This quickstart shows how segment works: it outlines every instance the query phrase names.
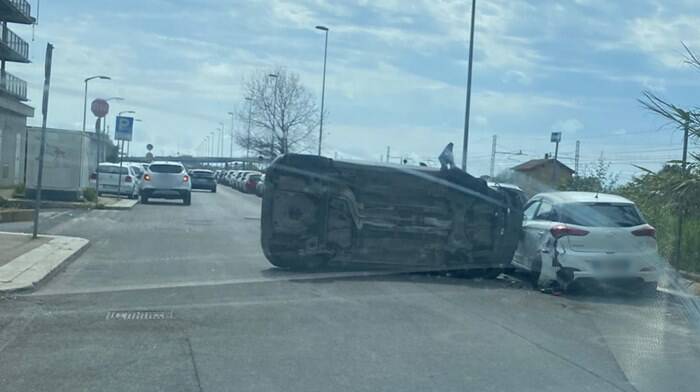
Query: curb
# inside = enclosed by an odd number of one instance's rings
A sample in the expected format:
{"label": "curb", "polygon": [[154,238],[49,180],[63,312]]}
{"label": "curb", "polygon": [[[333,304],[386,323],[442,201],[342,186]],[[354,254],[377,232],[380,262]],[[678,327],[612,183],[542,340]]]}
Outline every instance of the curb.
{"label": "curb", "polygon": [[[61,271],[71,262],[76,259],[89,247],[90,241],[84,238],[46,235],[41,237],[51,238],[50,241],[14,259],[0,268],[0,280],[3,273],[11,279],[4,281],[0,281],[0,293],[5,294],[9,293],[26,292],[34,290],[49,279]],[[10,233],[0,232],[4,235],[29,235],[24,233]],[[51,259],[62,252],[67,254]],[[37,261],[32,261],[35,257]]]}

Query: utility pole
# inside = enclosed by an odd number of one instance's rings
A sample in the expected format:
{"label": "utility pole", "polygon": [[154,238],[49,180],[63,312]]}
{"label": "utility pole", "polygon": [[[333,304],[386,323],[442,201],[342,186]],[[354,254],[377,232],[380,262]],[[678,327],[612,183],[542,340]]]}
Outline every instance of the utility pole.
{"label": "utility pole", "polygon": [[497,135],[493,135],[492,148],[491,158],[490,169],[490,177],[493,178],[495,174],[495,160],[496,156],[497,140]]}
{"label": "utility pole", "polygon": [[390,161],[390,146],[387,146],[386,151],[386,163],[389,163]]}
{"label": "utility pole", "polygon": [[44,159],[46,135],[47,116],[48,112],[49,93],[51,73],[53,45],[48,43],[46,48],[45,65],[45,76],[42,106],[42,129],[41,133],[39,157],[36,190],[33,220],[33,234],[32,238],[35,239],[38,237],[39,214],[40,210],[42,186]]}
{"label": "utility pole", "polygon": [[575,164],[574,162],[575,170],[575,174],[578,178],[579,174],[579,170],[580,154],[580,141],[576,141],[575,156]]}
{"label": "utility pole", "polygon": [[[676,267],[679,268],[682,261],[682,237],[683,231],[685,210],[684,206],[681,206],[678,216],[677,223],[677,232],[675,248],[675,256]],[[685,118],[684,129],[682,161],[682,178],[685,179],[687,174],[686,167],[687,169],[687,158],[690,123],[689,112],[684,112]]]}
{"label": "utility pole", "polygon": [[469,130],[470,112],[471,94],[472,72],[473,59],[474,39],[475,16],[476,0],[472,0],[471,16],[470,35],[469,48],[468,71],[467,88],[466,101],[463,142],[462,159],[462,167],[463,171],[467,172],[467,158],[468,148]]}
{"label": "utility pole", "polygon": [[561,132],[552,132],[550,139],[551,142],[555,143],[555,151],[553,164],[552,183],[555,188],[558,184],[558,156],[559,144],[561,140],[561,136],[562,136]]}

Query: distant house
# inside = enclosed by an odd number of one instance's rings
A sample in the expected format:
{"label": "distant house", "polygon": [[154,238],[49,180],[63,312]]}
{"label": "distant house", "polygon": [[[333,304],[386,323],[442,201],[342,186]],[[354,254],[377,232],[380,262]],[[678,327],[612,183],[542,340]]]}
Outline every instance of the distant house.
{"label": "distant house", "polygon": [[515,182],[528,193],[530,194],[557,189],[561,186],[569,183],[575,171],[566,165],[559,161],[545,157],[545,159],[534,159],[518,165],[512,168],[515,175]]}

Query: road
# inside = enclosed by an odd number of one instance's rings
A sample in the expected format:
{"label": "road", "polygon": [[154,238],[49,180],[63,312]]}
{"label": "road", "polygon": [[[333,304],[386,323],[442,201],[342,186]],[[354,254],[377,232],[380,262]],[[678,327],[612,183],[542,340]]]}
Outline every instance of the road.
{"label": "road", "polygon": [[[440,275],[349,272],[298,273],[274,269],[265,259],[259,246],[259,199],[220,186],[218,193],[196,192],[189,207],[170,202],[139,205],[128,211],[96,211],[53,214],[44,228],[50,233],[90,238],[91,247],[36,292],[0,299],[0,391],[418,391],[435,390],[458,391],[580,391],[695,391],[700,386],[698,321],[682,300],[660,293],[654,299],[612,295],[558,297],[539,293],[520,281],[505,277],[494,281],[457,279]],[[0,230],[23,230],[22,225],[0,226]]]}

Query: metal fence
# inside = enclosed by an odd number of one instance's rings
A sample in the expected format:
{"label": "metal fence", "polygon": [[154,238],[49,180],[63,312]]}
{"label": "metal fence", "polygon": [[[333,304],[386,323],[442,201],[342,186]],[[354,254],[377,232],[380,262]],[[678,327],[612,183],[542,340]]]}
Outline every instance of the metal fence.
{"label": "metal fence", "polygon": [[27,16],[31,16],[31,7],[30,3],[26,0],[9,0],[11,4],[23,14]]}

